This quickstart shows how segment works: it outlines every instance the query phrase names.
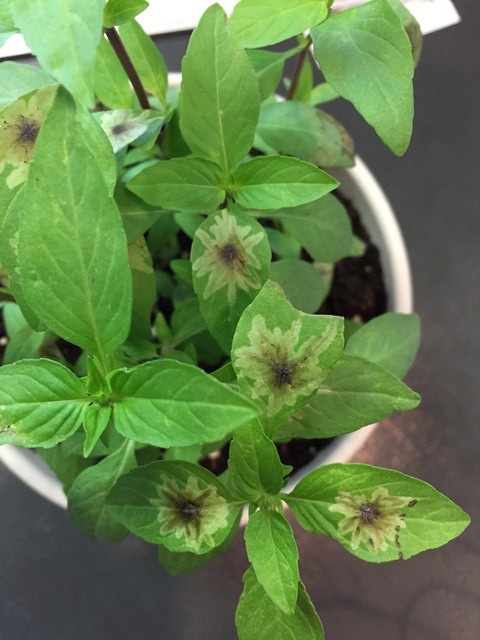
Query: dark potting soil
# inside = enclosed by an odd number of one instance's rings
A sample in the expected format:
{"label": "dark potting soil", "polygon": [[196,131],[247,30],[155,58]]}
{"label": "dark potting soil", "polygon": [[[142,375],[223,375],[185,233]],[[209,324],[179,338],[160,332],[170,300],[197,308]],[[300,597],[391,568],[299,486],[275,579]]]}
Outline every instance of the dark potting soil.
{"label": "dark potting soil", "polygon": [[[351,201],[336,193],[346,208],[349,215],[354,233],[366,244],[363,256],[345,258],[336,263],[330,293],[322,305],[318,313],[336,315],[362,322],[366,322],[387,311],[387,297],[378,248],[372,244],[369,234],[362,223],[358,212]],[[327,439],[294,439],[287,443],[278,443],[277,448],[282,464],[293,466],[294,472],[311,462],[314,457],[331,442],[333,438]],[[205,467],[218,475],[226,470],[228,461],[228,444],[213,456],[202,459],[200,463]]]}
{"label": "dark potting soil", "polygon": [[362,256],[345,258],[336,263],[332,287],[329,295],[320,308],[319,313],[325,314],[340,315],[350,319],[366,322],[387,311],[387,298],[378,249],[372,243],[369,235],[362,223],[358,212],[349,200],[337,193],[335,195],[339,198],[346,208],[349,215],[354,233],[365,243],[366,247]]}

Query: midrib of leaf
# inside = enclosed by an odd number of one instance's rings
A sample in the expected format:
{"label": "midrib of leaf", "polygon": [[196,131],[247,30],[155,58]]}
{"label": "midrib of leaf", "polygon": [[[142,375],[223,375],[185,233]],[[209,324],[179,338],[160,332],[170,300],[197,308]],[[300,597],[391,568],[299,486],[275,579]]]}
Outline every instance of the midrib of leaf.
{"label": "midrib of leaf", "polygon": [[[369,56],[381,64],[381,66],[388,68],[391,73],[393,69],[385,63],[384,59],[376,55],[370,51],[362,48],[354,38],[348,26],[344,24],[342,25],[342,29],[345,40],[349,41],[352,48],[360,54],[357,59],[357,64],[359,63],[362,67],[362,74],[370,77],[377,89],[382,95],[386,103],[388,103],[392,112],[396,114],[397,112],[397,103],[390,98],[385,92],[383,84],[376,79],[370,72],[369,68],[365,66],[364,60],[361,56]],[[375,32],[367,31],[368,35],[375,37],[390,45],[390,42],[379,34]],[[370,21],[377,21],[378,17],[373,16],[363,18],[364,22]],[[354,29],[364,37],[366,30],[361,28]],[[331,86],[335,89],[334,83],[330,82]]]}
{"label": "midrib of leaf", "polygon": [[[77,251],[82,268],[82,276],[84,288],[84,300],[86,303],[87,311],[94,337],[94,340],[97,347],[97,353],[105,373],[108,371],[108,357],[104,350],[100,336],[92,303],[91,294],[83,255],[80,246],[80,241],[78,230],[78,209],[74,197],[72,178],[73,174],[71,165],[69,161],[70,157],[67,151],[65,139],[63,142],[63,147],[65,163],[69,168],[67,178],[70,197],[70,201],[73,206],[75,230],[77,243]],[[94,250],[92,253],[95,254]]]}
{"label": "midrib of leaf", "polygon": [[[15,402],[15,407],[21,408],[22,407],[28,407],[34,405],[44,407],[45,405],[66,404],[73,405],[80,404],[78,405],[84,404],[92,400],[86,396],[83,398],[53,399],[51,400],[35,400],[19,402]],[[5,403],[1,403],[0,407],[5,406]]]}
{"label": "midrib of leaf", "polygon": [[216,101],[216,109],[218,121],[219,128],[221,137],[221,145],[223,156],[223,167],[227,172],[229,168],[229,164],[227,155],[225,139],[224,135],[223,124],[221,115],[220,102],[219,88],[218,65],[218,56],[216,51],[214,58],[215,87]]}
{"label": "midrib of leaf", "polygon": [[[273,553],[273,561],[276,567],[277,571],[277,575],[283,575],[284,571],[282,567],[279,558],[280,554],[288,567],[288,571],[290,571],[289,563],[289,559],[281,549],[278,545],[275,544],[275,539],[273,535],[273,525],[269,520],[268,526],[270,542],[275,549],[276,549],[276,553]],[[282,595],[285,602],[288,603],[287,591],[284,584],[282,579],[280,583]]]}

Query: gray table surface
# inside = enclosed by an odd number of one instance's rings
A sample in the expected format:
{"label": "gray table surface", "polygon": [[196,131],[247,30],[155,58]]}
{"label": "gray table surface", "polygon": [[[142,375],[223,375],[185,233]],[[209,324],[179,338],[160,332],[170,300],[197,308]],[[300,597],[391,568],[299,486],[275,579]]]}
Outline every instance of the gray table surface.
{"label": "gray table surface", "polygon": [[[419,357],[408,382],[424,396],[417,411],[397,415],[384,423],[356,456],[355,460],[398,469],[425,479],[456,501],[472,515],[473,523],[460,539],[441,549],[401,562],[378,566],[360,562],[331,540],[295,529],[300,550],[302,577],[325,624],[327,640],[477,640],[480,636],[480,534],[479,515],[480,478],[479,297],[480,266],[479,87],[478,5],[476,0],[455,1],[464,19],[461,25],[428,36],[416,81],[416,120],[412,146],[403,160],[392,157],[348,106],[335,109],[354,135],[360,153],[376,174],[388,194],[402,224],[413,267],[416,307],[423,320],[423,341]],[[241,590],[241,577],[247,565],[241,535],[224,556],[193,575],[171,579],[156,562],[155,548],[132,538],[113,548],[83,537],[72,529],[64,512],[42,499],[0,466],[0,640],[187,640],[234,640],[234,609]],[[176,65],[186,38],[179,36],[160,41],[167,58]],[[167,54],[167,42],[173,43],[172,51]]]}

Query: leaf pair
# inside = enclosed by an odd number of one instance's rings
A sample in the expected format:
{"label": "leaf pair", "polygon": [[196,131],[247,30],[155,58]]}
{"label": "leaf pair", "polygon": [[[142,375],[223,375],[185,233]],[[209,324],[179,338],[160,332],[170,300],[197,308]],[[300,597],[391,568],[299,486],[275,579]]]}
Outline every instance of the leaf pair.
{"label": "leaf pair", "polygon": [[262,209],[277,208],[283,205],[294,206],[320,198],[338,185],[334,179],[315,167],[292,158],[258,158],[234,167],[246,157],[253,145],[260,107],[258,80],[246,54],[229,27],[223,10],[216,4],[206,11],[192,37],[182,67],[183,76],[180,97],[180,128],[186,143],[195,156],[160,162],[146,169],[128,183],[128,188],[151,204],[178,211],[212,212],[230,195],[245,208]]}

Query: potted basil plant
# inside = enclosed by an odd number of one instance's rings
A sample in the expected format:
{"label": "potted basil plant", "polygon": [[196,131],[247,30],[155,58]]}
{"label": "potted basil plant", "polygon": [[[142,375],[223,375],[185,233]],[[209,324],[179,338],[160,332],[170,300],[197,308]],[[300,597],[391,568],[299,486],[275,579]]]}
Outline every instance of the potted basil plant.
{"label": "potted basil plant", "polygon": [[[293,467],[281,455],[295,438],[308,439],[348,433],[393,412],[416,407],[420,397],[400,380],[413,360],[418,331],[417,317],[387,314],[362,324],[325,311],[324,302],[335,282],[337,260],[364,253],[365,245],[352,230],[343,200],[332,194],[340,183],[324,169],[354,164],[353,143],[343,127],[318,106],[339,96],[350,101],[396,155],[404,154],[410,140],[413,113],[412,81],[419,31],[398,0],[375,0],[341,13],[331,13],[331,0],[240,0],[229,19],[217,3],[208,8],[193,33],[182,66],[182,86],[170,88],[164,59],[134,18],[148,5],[141,0],[59,0],[47,15],[38,3],[9,0],[0,3],[1,33],[21,32],[41,67],[11,62],[0,63],[0,207],[3,322],[8,338],[0,374],[0,443],[35,449],[57,473],[65,488],[71,520],[85,533],[113,543],[132,533],[157,546],[161,564],[173,574],[195,569],[221,553],[233,538],[245,507],[250,515],[243,534],[250,563],[236,617],[239,638],[323,638],[323,628],[299,577],[297,545],[284,506],[304,529],[335,538],[347,551],[368,562],[395,561],[441,545],[460,534],[469,522],[467,514],[428,484],[395,471],[358,464],[332,464],[310,471],[291,491],[285,488]],[[288,58],[296,58],[294,77],[285,80],[287,100],[275,97]],[[313,87],[311,49],[326,81]],[[279,52],[264,48],[282,42]]]}

